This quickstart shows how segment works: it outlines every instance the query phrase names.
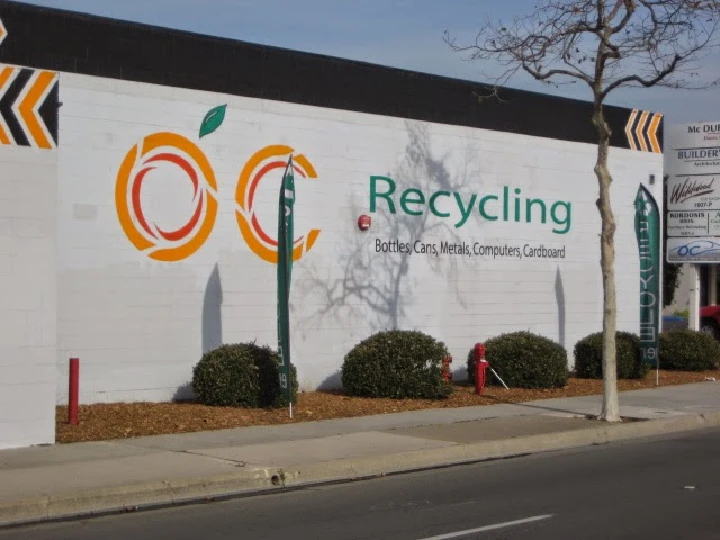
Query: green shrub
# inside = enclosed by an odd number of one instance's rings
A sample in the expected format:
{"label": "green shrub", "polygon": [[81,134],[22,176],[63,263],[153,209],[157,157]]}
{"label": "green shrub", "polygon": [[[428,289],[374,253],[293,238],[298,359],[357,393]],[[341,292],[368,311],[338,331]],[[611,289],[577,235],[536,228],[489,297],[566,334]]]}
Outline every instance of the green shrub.
{"label": "green shrub", "polygon": [[720,345],[710,334],[684,329],[660,334],[660,367],[663,369],[689,371],[711,370],[720,367]]}
{"label": "green shrub", "polygon": [[443,359],[448,353],[446,346],[428,335],[415,331],[386,331],[374,334],[358,344],[345,356],[342,368],[342,385],[348,395],[369,397],[418,398],[438,399],[447,397],[452,391],[452,386],[443,380],[441,368]]}
{"label": "green shrub", "polygon": [[[266,346],[262,347],[253,343],[241,343],[239,344],[226,344],[205,353],[193,370],[192,387],[198,402],[207,405],[249,407],[282,407],[288,405],[286,397],[281,394],[279,380],[279,354]],[[297,401],[297,376],[295,367],[291,365],[292,395],[293,402]]]}
{"label": "green shrub", "polygon": [[[650,366],[642,361],[639,337],[631,332],[616,332],[616,358],[617,368],[616,372],[619,379],[637,379],[644,378],[648,372]],[[575,370],[577,378],[598,379],[603,378],[602,361],[602,331],[588,335],[577,343],[574,348]]]}
{"label": "green shrub", "polygon": [[[542,388],[563,387],[567,384],[568,374],[568,365],[567,352],[564,347],[543,336],[522,331],[499,335],[486,341],[486,358],[490,365],[509,387],[532,388]],[[468,375],[471,384],[475,384],[475,371],[474,350],[470,350],[468,357]],[[502,384],[488,371],[487,378],[487,385],[497,385]]]}

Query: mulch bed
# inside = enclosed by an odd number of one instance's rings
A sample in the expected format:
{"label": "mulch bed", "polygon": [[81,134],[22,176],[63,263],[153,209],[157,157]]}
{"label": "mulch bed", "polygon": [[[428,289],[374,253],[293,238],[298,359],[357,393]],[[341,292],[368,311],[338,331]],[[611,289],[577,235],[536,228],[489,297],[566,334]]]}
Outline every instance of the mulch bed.
{"label": "mulch bed", "polygon": [[[140,436],[217,430],[256,425],[272,425],[392,413],[435,408],[451,408],[508,403],[517,403],[540,399],[593,395],[602,394],[602,381],[571,378],[565,388],[532,390],[512,388],[507,390],[501,387],[487,387],[483,396],[475,395],[474,388],[462,383],[456,384],[454,393],[446,400],[363,398],[345,396],[340,392],[306,392],[299,395],[293,419],[289,419],[287,409],[254,409],[204,406],[192,403],[133,403],[99,404],[79,406],[80,425],[72,426],[67,423],[68,414],[66,406],[58,406],[56,410],[56,442],[63,443],[131,438]],[[711,376],[720,381],[720,370],[699,372],[660,371],[659,386],[667,386],[700,382]],[[652,371],[644,380],[620,380],[617,385],[620,391],[656,387],[656,372]]]}

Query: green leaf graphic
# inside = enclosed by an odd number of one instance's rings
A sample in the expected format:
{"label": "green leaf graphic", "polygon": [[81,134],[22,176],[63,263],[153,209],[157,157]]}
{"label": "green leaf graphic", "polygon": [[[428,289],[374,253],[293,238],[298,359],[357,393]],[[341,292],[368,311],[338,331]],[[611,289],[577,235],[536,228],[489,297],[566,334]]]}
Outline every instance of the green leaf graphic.
{"label": "green leaf graphic", "polygon": [[224,121],[226,109],[227,105],[222,105],[209,110],[202,122],[199,134],[200,138],[214,132]]}

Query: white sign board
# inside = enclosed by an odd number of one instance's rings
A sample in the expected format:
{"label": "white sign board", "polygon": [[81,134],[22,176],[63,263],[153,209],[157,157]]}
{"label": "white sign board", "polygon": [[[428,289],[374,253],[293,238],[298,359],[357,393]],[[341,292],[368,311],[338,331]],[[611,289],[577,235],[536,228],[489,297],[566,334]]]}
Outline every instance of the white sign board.
{"label": "white sign board", "polygon": [[669,212],[666,218],[667,234],[671,237],[697,237],[709,235],[709,212]]}
{"label": "white sign board", "polygon": [[668,262],[677,263],[682,263],[689,262],[693,263],[712,262],[720,262],[720,237],[703,237],[701,238],[668,238],[666,248],[666,256]]}
{"label": "white sign board", "polygon": [[698,210],[720,210],[720,175],[713,174],[708,176],[702,175],[683,175],[671,176],[668,180],[668,201],[667,210],[671,212],[681,210],[689,211]]}
{"label": "white sign board", "polygon": [[665,168],[668,175],[667,184],[666,227],[668,238],[665,254],[668,262],[720,262],[720,121],[668,126],[665,138]]}

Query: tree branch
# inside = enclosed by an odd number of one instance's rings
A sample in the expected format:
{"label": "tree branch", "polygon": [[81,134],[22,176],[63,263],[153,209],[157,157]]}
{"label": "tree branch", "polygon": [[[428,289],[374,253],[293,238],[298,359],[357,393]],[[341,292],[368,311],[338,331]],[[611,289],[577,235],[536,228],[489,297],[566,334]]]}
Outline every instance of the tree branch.
{"label": "tree branch", "polygon": [[461,46],[446,34],[446,41],[454,51],[470,53],[470,60],[496,60],[508,68],[501,76],[494,78],[495,84],[505,84],[520,69],[536,80],[545,83],[564,77],[573,81],[583,81],[591,87],[595,101],[602,102],[609,93],[619,87],[629,85],[648,87],[660,84],[665,85],[678,78],[699,59],[699,53],[717,46],[717,32],[720,21],[720,0],[538,0],[538,6],[526,16],[516,17],[510,27],[488,21],[476,36],[475,42],[468,46]]}
{"label": "tree branch", "polygon": [[610,35],[614,35],[617,34],[626,28],[635,12],[635,4],[633,0],[618,0],[614,11],[610,20],[614,19],[619,11],[621,4],[625,6],[625,13],[619,24],[610,28]]}
{"label": "tree branch", "polygon": [[661,82],[668,76],[675,71],[678,64],[683,58],[678,55],[677,54],[668,66],[657,73],[656,76],[649,79],[644,79],[637,75],[627,76],[616,80],[609,84],[602,92],[602,98],[604,99],[610,92],[619,87],[630,83],[635,82],[647,88],[654,86]]}
{"label": "tree branch", "polygon": [[581,80],[592,86],[593,82],[592,78],[582,72],[573,71],[561,69],[554,69],[544,72],[531,68],[525,62],[522,65],[523,70],[527,72],[537,80],[541,81],[545,81],[554,76],[565,76]]}

